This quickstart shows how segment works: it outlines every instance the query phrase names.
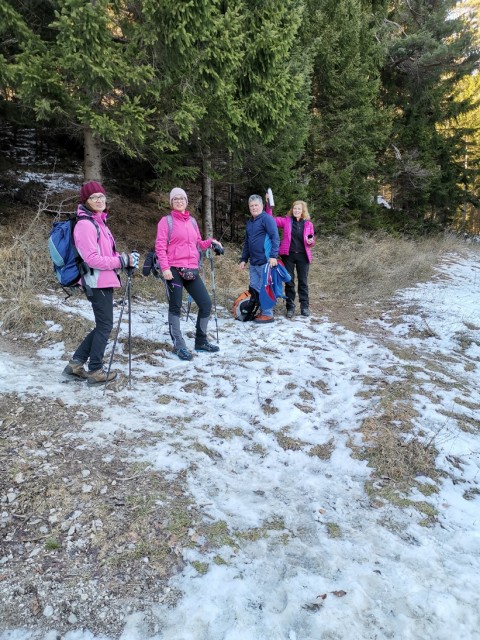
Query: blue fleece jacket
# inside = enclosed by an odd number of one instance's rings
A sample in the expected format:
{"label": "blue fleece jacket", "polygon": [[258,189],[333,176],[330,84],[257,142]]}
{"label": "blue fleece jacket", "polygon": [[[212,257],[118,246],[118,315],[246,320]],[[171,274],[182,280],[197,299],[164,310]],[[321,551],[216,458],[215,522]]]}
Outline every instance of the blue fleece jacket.
{"label": "blue fleece jacket", "polygon": [[259,216],[253,217],[247,222],[245,234],[245,239],[242,254],[241,261],[246,263],[249,259],[251,265],[261,265],[266,263],[269,257],[277,257],[280,241],[277,226],[273,218],[263,211]]}

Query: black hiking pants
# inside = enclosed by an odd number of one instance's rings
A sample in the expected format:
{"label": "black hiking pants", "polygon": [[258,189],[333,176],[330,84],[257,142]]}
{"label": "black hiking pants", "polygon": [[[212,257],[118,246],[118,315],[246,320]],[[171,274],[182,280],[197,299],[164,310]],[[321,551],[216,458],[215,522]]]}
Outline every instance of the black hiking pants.
{"label": "black hiking pants", "polygon": [[174,279],[166,281],[168,289],[169,305],[169,322],[170,332],[175,348],[181,348],[185,346],[181,333],[179,323],[175,319],[180,317],[182,305],[183,288],[185,288],[198,307],[195,341],[196,345],[204,344],[207,340],[207,327],[211,312],[212,302],[205,285],[203,281],[198,274],[194,280],[186,280],[181,277],[178,271],[175,267],[170,267]]}
{"label": "black hiking pants", "polygon": [[295,287],[295,270],[296,270],[298,281],[298,294],[300,305],[302,309],[310,307],[309,306],[308,276],[310,263],[305,252],[299,253],[292,253],[288,255],[282,255],[280,257],[291,277],[291,281],[285,284],[286,305],[287,309],[293,309],[295,306],[294,302],[296,294]]}
{"label": "black hiking pants", "polygon": [[92,288],[92,296],[88,298],[92,305],[95,321],[95,328],[86,336],[73,355],[73,359],[83,362],[88,362],[88,367],[89,371],[94,371],[102,368],[104,355],[109,337],[113,326],[113,288]]}

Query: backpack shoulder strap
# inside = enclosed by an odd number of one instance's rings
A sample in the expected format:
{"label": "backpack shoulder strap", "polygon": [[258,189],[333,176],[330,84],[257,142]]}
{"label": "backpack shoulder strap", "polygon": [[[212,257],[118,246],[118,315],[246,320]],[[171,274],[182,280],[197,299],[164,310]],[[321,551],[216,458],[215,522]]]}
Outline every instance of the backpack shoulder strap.
{"label": "backpack shoulder strap", "polygon": [[71,218],[72,224],[72,235],[73,233],[73,229],[79,221],[84,220],[88,220],[95,226],[97,234],[97,242],[99,239],[100,235],[100,231],[99,227],[97,223],[93,218],[92,216],[86,215],[81,216],[75,215],[75,216]]}
{"label": "backpack shoulder strap", "polygon": [[75,255],[81,278],[82,287],[88,298],[92,296],[92,291],[90,286],[85,282],[85,274],[87,274],[89,270],[88,266],[81,257],[75,245],[73,237],[73,230],[77,223],[82,220],[88,220],[95,226],[97,234],[97,244],[100,237],[100,230],[97,223],[92,216],[87,215],[81,216],[76,215],[71,218],[71,236],[74,249]]}
{"label": "backpack shoulder strap", "polygon": [[[170,241],[173,229],[173,218],[171,214],[169,214],[165,217],[167,218],[168,230],[168,234],[167,243],[170,243]],[[190,215],[190,220],[193,226],[197,231],[198,229],[198,224],[196,220],[191,216]]]}
{"label": "backpack shoulder strap", "polygon": [[171,214],[169,214],[165,217],[167,218],[168,230],[167,244],[171,243],[170,242],[173,229],[173,218]]}

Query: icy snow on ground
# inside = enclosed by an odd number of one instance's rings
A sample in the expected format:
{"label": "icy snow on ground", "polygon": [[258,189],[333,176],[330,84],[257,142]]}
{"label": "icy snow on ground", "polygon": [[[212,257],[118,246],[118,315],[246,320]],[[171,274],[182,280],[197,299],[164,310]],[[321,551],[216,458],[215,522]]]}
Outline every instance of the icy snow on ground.
{"label": "icy snow on ground", "polygon": [[[226,523],[230,532],[260,528],[268,534],[214,551],[221,564],[196,548],[185,551],[185,570],[171,579],[170,586],[182,594],[175,608],[158,602],[156,632],[147,632],[140,611],[129,617],[121,640],[360,640],[364,639],[469,640],[480,638],[480,494],[479,422],[473,407],[480,407],[480,264],[475,259],[451,259],[433,281],[399,293],[398,303],[404,314],[374,322],[362,336],[320,317],[283,319],[266,326],[238,323],[221,311],[219,320],[220,354],[198,354],[192,363],[181,362],[165,349],[155,352],[148,362],[134,359],[132,388],[114,392],[78,386],[81,400],[103,409],[102,418],[83,435],[104,447],[115,430],[163,430],[158,446],[138,447],[131,455],[166,473],[186,472],[190,494],[209,519]],[[380,401],[374,382],[391,383],[413,375],[416,386],[414,428],[421,438],[436,441],[438,469],[447,472],[439,481],[439,492],[427,496],[413,492],[409,499],[426,501],[439,512],[435,525],[421,526],[422,513],[387,503],[373,507],[364,487],[373,470],[352,455],[352,443],[360,444],[359,426]],[[61,343],[40,353],[34,368],[21,358],[0,366],[0,381],[3,391],[32,392],[53,398],[65,391],[58,374],[68,356]],[[132,310],[132,333],[145,339],[168,342],[165,306],[135,301]],[[19,629],[0,632],[1,640],[55,639],[54,622],[47,636]],[[62,640],[94,640],[90,631],[77,629],[64,635]],[[88,304],[80,299],[68,304],[69,311],[90,316]],[[331,448],[331,457],[311,455],[319,444]],[[406,346],[416,348],[417,359],[402,360]],[[222,439],[213,428],[219,426],[236,434]],[[119,393],[130,400],[128,408],[116,404]],[[194,561],[206,563],[208,570],[199,574]],[[185,332],[193,330],[191,323],[183,323]],[[60,298],[44,302],[64,305]],[[448,358],[448,369],[438,364]],[[382,332],[381,344],[374,336]]]}

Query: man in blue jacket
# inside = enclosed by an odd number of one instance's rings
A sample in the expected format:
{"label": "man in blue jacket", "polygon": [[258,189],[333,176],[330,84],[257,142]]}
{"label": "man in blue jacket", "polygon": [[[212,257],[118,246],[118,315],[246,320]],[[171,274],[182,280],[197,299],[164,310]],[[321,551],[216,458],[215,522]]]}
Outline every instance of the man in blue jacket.
{"label": "man in blue jacket", "polygon": [[[250,276],[249,291],[251,295],[250,303],[252,315],[255,308],[259,307],[259,294],[263,281],[263,272],[267,261],[273,269],[277,264],[277,257],[280,241],[277,227],[273,218],[264,211],[262,197],[258,195],[250,195],[248,202],[249,208],[252,218],[247,222],[243,250],[239,268],[244,269],[248,260],[250,260]],[[274,321],[273,308],[260,310],[259,314],[253,318],[254,322],[259,324],[270,323]]]}

